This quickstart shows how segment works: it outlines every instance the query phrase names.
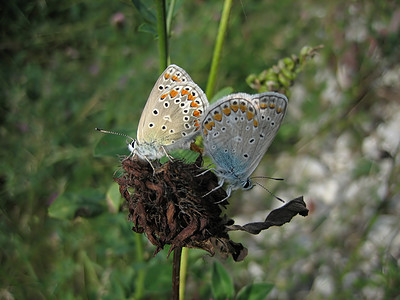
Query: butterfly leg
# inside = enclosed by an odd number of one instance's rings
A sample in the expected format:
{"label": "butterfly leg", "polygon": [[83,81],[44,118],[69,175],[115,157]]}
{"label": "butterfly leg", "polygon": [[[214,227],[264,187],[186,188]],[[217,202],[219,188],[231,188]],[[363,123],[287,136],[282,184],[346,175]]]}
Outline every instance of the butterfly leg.
{"label": "butterfly leg", "polygon": [[161,146],[161,147],[165,154],[171,162],[172,161],[174,160],[172,156],[167,152],[163,146]]}
{"label": "butterfly leg", "polygon": [[196,175],[195,176],[195,177],[199,177],[203,175],[212,170],[216,170],[213,168],[208,168],[212,165],[214,164],[210,164],[204,168],[206,168],[206,170]]}
{"label": "butterfly leg", "polygon": [[215,191],[223,186],[224,182],[223,178],[222,180],[219,181],[219,185],[214,188],[208,192],[204,195],[201,197],[204,197]]}
{"label": "butterfly leg", "polygon": [[153,165],[149,159],[145,156],[144,158],[146,159],[146,160],[150,165],[153,170],[153,177],[155,174],[155,169]]}
{"label": "butterfly leg", "polygon": [[214,203],[217,204],[221,203],[223,202],[229,198],[231,194],[232,189],[231,186],[229,186],[226,192],[227,194],[227,196],[221,200]]}

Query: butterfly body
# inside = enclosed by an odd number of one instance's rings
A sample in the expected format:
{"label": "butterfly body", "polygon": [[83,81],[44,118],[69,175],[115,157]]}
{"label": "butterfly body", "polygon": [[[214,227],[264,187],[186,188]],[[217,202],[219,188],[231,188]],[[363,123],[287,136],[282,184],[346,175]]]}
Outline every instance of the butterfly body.
{"label": "butterfly body", "polygon": [[253,185],[249,177],[256,168],[276,135],[285,114],[288,101],[286,97],[278,93],[271,92],[261,93],[262,94],[251,95],[243,93],[232,94],[219,100],[210,107],[202,120],[201,125],[203,140],[206,154],[210,156],[214,163],[216,172],[220,179],[220,187],[226,182],[230,183],[227,190],[228,198],[232,190],[241,188],[246,189],[250,189]]}

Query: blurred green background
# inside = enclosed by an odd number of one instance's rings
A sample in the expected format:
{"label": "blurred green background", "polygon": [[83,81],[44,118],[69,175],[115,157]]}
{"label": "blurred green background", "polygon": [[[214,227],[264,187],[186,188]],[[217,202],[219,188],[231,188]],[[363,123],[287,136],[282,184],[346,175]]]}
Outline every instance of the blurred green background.
{"label": "blurred green background", "polygon": [[[235,91],[254,93],[244,80],[250,73],[257,74],[277,63],[279,59],[299,52],[303,46],[325,45],[303,71],[292,88],[288,113],[277,137],[254,175],[282,177],[285,181],[257,180],[277,195],[288,200],[303,194],[310,211],[308,218],[297,217],[283,227],[273,228],[256,236],[240,233],[231,234],[232,238],[250,249],[245,262],[235,263],[230,259],[222,262],[231,275],[236,290],[252,282],[267,282],[275,285],[268,299],[400,299],[400,186],[399,142],[400,138],[400,9],[398,1],[340,1],[323,2],[314,0],[234,1],[216,89],[232,86]],[[129,1],[38,1],[6,1],[1,8],[1,34],[0,195],[1,199],[0,236],[0,299],[133,299],[137,294],[139,273],[144,271],[144,294],[146,299],[167,299],[171,292],[171,258],[167,259],[165,250],[152,259],[154,248],[143,237],[145,262],[139,261],[136,246],[138,242],[127,219],[128,211],[119,209],[113,175],[120,161],[114,156],[95,157],[94,150],[102,135],[94,131],[95,126],[120,131],[134,136],[141,111],[159,74],[157,42],[153,35],[139,30],[145,19]],[[223,2],[198,0],[180,2],[173,20],[170,53],[172,62],[184,68],[201,87],[205,89]],[[250,191],[233,193],[227,213],[239,224],[263,220],[271,209],[281,204],[258,186]],[[207,299],[212,297],[210,287],[212,259],[202,251],[190,251],[187,288],[187,299]],[[113,142],[127,155],[124,138],[114,137]],[[58,205],[69,201],[75,210]]]}

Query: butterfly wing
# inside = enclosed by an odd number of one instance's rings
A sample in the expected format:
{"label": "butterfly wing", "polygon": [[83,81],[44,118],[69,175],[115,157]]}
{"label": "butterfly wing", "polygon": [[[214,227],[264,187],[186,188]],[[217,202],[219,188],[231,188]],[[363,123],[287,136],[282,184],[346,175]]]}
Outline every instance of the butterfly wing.
{"label": "butterfly wing", "polygon": [[183,69],[175,65],[169,65],[161,75],[157,81],[151,92],[141,116],[139,123],[138,132],[137,136],[139,144],[152,144],[157,148],[164,146],[171,148],[175,148],[194,137],[199,131],[199,119],[203,115],[208,104],[207,98],[201,88],[197,86]]}
{"label": "butterfly wing", "polygon": [[[259,94],[251,95],[251,101],[255,106],[259,116],[260,122],[258,138],[257,145],[257,151],[261,156],[260,160],[264,155],[268,149],[276,135],[278,131],[286,113],[288,103],[288,99],[282,94],[274,92],[266,92]],[[254,165],[255,163],[254,169],[256,168],[259,162],[254,161]]]}
{"label": "butterfly wing", "polygon": [[219,173],[225,179],[229,181],[234,189],[241,187],[253,171],[262,157],[258,151],[258,144],[259,126],[260,122],[258,113],[256,108],[251,101],[251,96],[243,93],[239,93],[230,95],[219,100],[209,108],[207,113],[202,121],[202,132],[204,145],[206,153],[211,157],[215,164]]}

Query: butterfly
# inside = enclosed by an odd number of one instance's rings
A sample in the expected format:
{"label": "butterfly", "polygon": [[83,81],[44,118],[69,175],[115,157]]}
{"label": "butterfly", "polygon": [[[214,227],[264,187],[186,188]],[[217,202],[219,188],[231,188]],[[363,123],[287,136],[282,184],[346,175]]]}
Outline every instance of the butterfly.
{"label": "butterfly", "polygon": [[241,188],[245,190],[252,188],[253,186],[250,176],[256,168],[275,137],[286,113],[288,99],[284,95],[274,92],[263,92],[265,93],[251,95],[244,93],[238,93],[229,95],[219,100],[208,108],[201,122],[201,128],[205,152],[213,160],[215,167],[215,171],[219,178],[219,185],[207,194],[223,186],[225,181],[229,183],[227,190],[227,199],[232,191]]}
{"label": "butterfly", "polygon": [[[169,156],[168,151],[175,149],[181,149],[188,148],[190,142],[200,131],[200,119],[208,106],[208,101],[205,94],[202,90],[181,67],[171,63],[159,77],[154,86],[147,101],[140,118],[137,131],[137,140],[129,137],[132,141],[127,145],[132,155],[136,155],[140,158],[148,161],[161,158],[165,155]],[[99,129],[98,130],[107,133],[115,133]]]}

